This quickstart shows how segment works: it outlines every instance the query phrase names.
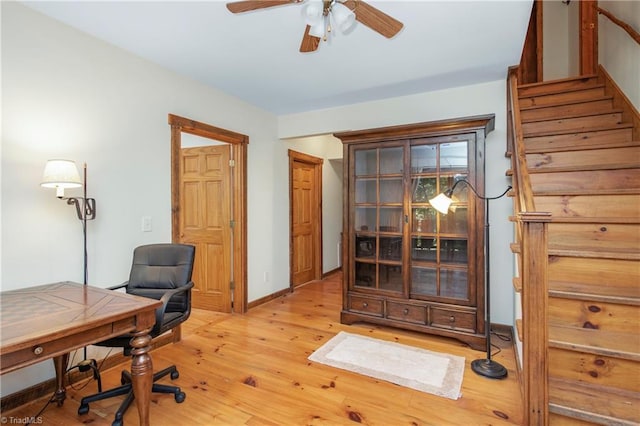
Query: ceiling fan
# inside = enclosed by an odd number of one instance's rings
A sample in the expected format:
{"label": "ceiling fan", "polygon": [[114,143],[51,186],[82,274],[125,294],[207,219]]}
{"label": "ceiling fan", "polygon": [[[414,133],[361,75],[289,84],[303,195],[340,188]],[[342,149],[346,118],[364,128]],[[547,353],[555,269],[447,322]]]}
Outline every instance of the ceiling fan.
{"label": "ceiling fan", "polygon": [[311,52],[317,49],[321,39],[326,40],[327,33],[332,31],[332,23],[345,32],[349,31],[357,21],[388,38],[392,38],[403,28],[403,24],[399,21],[361,0],[242,0],[229,3],[225,6],[233,13],[239,13],[295,3],[305,3],[302,12],[307,24],[300,47],[300,52]]}

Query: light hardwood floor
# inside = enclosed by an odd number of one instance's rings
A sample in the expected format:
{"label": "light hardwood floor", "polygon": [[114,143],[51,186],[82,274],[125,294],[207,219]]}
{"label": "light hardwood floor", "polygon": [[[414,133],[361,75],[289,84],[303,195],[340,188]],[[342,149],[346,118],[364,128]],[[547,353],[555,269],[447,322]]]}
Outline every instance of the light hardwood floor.
{"label": "light hardwood floor", "polygon": [[[472,350],[455,340],[366,324],[342,325],[339,321],[341,302],[340,277],[338,273],[328,279],[301,286],[294,292],[253,309],[244,315],[219,314],[196,310],[184,326],[182,342],[162,347],[152,352],[155,369],[161,369],[173,363],[177,364],[181,376],[173,382],[188,394],[183,404],[176,404],[171,395],[153,395],[151,407],[151,425],[352,425],[356,423],[371,425],[504,425],[522,424],[522,404],[512,344],[493,337],[502,350],[493,358],[508,368],[509,376],[504,380],[492,380],[476,375],[469,367],[471,360],[484,357],[484,353]],[[341,330],[465,357],[466,361],[461,398],[454,401],[307,361],[307,356]],[[96,384],[91,382],[81,390],[69,389],[64,407],[49,406],[33,424],[56,425],[109,425],[120,398],[92,403],[90,413],[79,417],[76,412],[82,396],[95,392]],[[1,415],[5,417],[22,418],[35,415],[46,403],[47,397]],[[119,373],[124,365],[103,372],[103,387],[107,389],[119,384]],[[132,407],[125,416],[125,425],[138,425],[137,411]]]}

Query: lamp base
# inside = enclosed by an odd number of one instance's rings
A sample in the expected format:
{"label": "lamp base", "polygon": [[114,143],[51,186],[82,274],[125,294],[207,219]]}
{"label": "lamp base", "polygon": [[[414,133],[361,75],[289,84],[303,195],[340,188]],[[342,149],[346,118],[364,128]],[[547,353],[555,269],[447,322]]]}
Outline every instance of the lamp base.
{"label": "lamp base", "polygon": [[500,364],[492,360],[488,359],[477,359],[471,362],[471,368],[475,373],[489,378],[498,379],[502,379],[506,378],[508,373],[506,368]]}

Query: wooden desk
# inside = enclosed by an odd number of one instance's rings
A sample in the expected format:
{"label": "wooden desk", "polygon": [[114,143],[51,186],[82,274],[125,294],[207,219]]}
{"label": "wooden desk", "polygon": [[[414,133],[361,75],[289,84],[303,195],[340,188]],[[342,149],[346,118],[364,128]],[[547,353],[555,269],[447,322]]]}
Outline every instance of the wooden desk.
{"label": "wooden desk", "polygon": [[155,309],[161,305],[160,301],[70,282],[50,284],[0,293],[1,304],[0,315],[0,375],[53,357],[57,381],[56,401],[61,406],[66,396],[64,379],[70,351],[127,333],[134,334],[131,369],[133,388],[141,425],[148,426],[153,372],[151,358],[148,352],[151,339],[148,334],[155,323]]}

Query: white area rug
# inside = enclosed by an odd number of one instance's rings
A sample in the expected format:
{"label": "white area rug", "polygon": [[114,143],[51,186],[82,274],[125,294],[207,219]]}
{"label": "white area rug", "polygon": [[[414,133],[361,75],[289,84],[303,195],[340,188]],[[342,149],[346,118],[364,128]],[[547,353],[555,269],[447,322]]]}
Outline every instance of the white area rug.
{"label": "white area rug", "polygon": [[340,332],[308,357],[309,360],[372,377],[421,391],[452,399],[458,399],[461,395],[460,391],[464,372],[465,361],[463,357],[434,352],[401,344],[348,333]]}

